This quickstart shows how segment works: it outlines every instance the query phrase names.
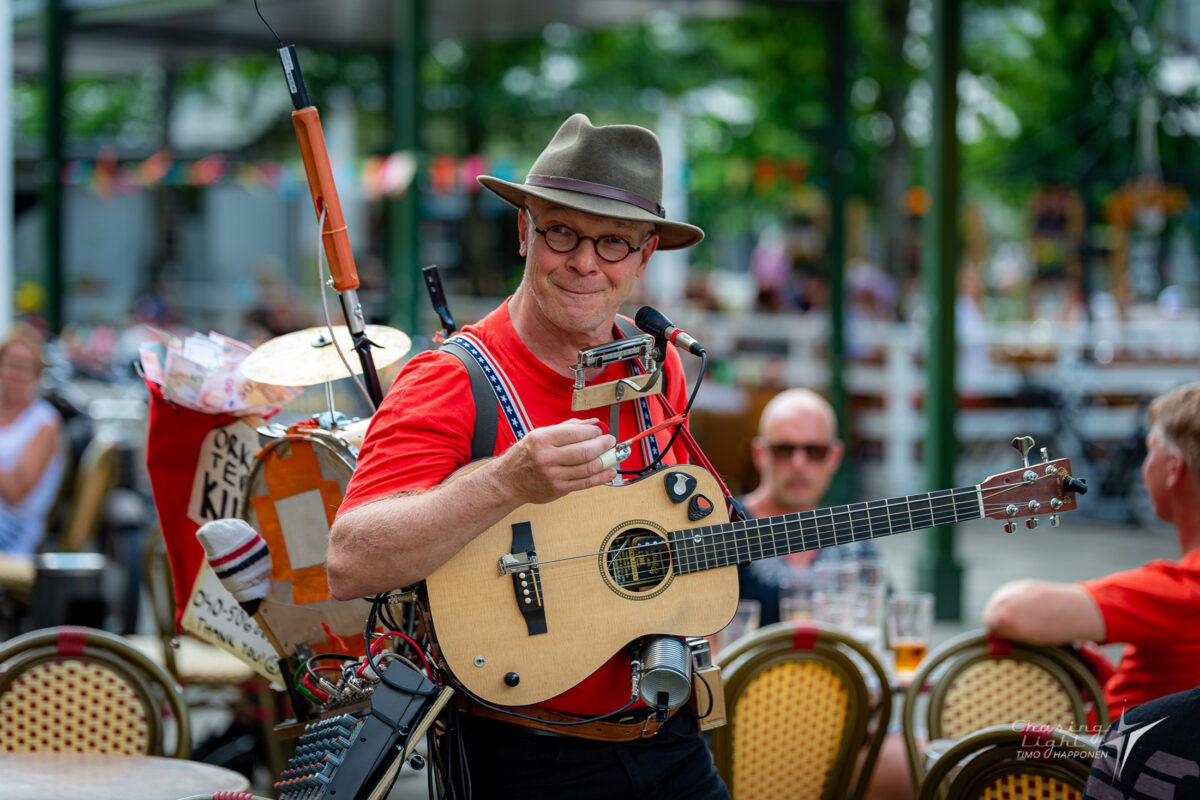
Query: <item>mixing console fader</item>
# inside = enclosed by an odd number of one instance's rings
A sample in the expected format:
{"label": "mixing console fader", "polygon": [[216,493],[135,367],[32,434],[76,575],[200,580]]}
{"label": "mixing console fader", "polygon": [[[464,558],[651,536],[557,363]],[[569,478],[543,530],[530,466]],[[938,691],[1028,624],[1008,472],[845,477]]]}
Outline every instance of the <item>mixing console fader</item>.
{"label": "mixing console fader", "polygon": [[411,749],[436,715],[448,698],[450,690],[438,691],[437,686],[416,671],[393,667],[387,674],[389,681],[376,684],[372,693],[370,708],[320,720],[308,725],[297,743],[295,753],[275,785],[281,800],[364,800],[385,792]]}

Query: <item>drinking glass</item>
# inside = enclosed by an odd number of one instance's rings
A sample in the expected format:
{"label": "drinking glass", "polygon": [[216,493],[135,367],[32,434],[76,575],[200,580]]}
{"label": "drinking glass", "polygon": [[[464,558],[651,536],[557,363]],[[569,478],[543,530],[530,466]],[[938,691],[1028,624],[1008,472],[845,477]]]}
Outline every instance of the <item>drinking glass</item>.
{"label": "drinking glass", "polygon": [[897,678],[910,678],[928,652],[933,621],[934,597],[931,593],[914,592],[910,593],[896,593],[887,600],[887,624],[889,645],[893,652]]}

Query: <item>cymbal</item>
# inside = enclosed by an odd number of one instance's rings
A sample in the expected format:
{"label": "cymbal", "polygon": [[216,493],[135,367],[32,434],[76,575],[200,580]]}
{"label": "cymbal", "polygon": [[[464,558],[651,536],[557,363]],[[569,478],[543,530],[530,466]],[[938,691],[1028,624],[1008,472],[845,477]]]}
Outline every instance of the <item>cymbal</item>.
{"label": "cymbal", "polygon": [[[272,339],[259,346],[241,363],[241,371],[247,378],[261,383],[283,386],[308,386],[348,377],[348,372],[333,344],[326,326],[318,326],[286,334]],[[382,325],[365,325],[365,332],[372,345],[371,352],[376,368],[381,369],[397,361],[407,353],[411,346],[410,338],[400,330]],[[352,348],[353,344],[348,328],[343,325],[333,327],[337,343],[355,375],[363,372],[361,361]]]}

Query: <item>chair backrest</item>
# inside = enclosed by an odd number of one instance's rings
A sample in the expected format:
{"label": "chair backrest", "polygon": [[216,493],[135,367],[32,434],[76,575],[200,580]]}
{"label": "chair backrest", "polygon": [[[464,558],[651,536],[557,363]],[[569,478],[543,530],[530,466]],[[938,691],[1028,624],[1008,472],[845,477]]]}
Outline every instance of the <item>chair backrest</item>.
{"label": "chair backrest", "polygon": [[178,679],[179,675],[175,656],[176,644],[176,621],[173,579],[170,569],[165,542],[158,526],[153,526],[148,533],[142,562],[143,581],[148,593],[153,621],[161,649],[163,664],[170,673]]}
{"label": "chair backrest", "polygon": [[103,519],[106,500],[118,477],[120,465],[120,453],[118,444],[113,440],[98,436],[91,439],[81,456],[73,485],[59,546],[60,551],[77,552],[84,550],[95,537]]}
{"label": "chair backrest", "polygon": [[1090,739],[1047,726],[1029,725],[1024,727],[997,725],[974,732],[959,740],[935,761],[920,786],[919,800],[1070,800],[1078,800],[1082,797],[1096,748]]}
{"label": "chair backrest", "polygon": [[[1109,720],[1100,685],[1082,661],[1063,648],[1035,646],[996,640],[977,630],[948,641],[927,657],[906,691],[902,711],[903,731],[914,777],[919,784],[924,771],[924,758],[917,741],[922,720],[929,739],[960,739],[973,732],[994,725],[1011,726],[1028,722],[1076,731],[1102,730]],[[918,710],[924,701],[923,721]]]}
{"label": "chair backrest", "polygon": [[[0,647],[0,729],[5,732],[0,749],[21,752],[65,750],[87,752],[190,756],[191,739],[189,714],[180,688],[166,672],[116,635],[92,628],[66,626],[36,630],[10,640]],[[169,751],[166,718],[173,718],[173,745]]]}
{"label": "chair backrest", "polygon": [[[891,709],[891,692],[885,671],[867,647],[838,630],[813,624],[782,622],[765,627],[735,643],[717,658],[723,672],[727,725],[713,730],[711,744],[717,768],[735,800],[861,798],[887,730]],[[868,746],[858,780],[850,787],[863,742]]]}

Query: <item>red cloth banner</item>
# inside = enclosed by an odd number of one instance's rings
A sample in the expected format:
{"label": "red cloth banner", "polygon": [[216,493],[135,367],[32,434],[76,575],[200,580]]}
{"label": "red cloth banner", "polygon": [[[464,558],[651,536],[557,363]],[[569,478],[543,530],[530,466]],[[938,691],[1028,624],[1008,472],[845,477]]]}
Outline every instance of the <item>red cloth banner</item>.
{"label": "red cloth banner", "polygon": [[[205,560],[205,552],[195,536],[199,526],[210,519],[237,516],[241,491],[257,448],[257,440],[245,441],[244,431],[253,429],[234,416],[205,414],[174,404],[163,398],[161,386],[147,381],[150,394],[147,464],[155,506],[170,561],[176,604],[176,630],[190,597],[196,577]],[[218,449],[205,447],[206,443],[218,445],[225,457],[205,459],[206,463],[200,463],[202,451]]]}

